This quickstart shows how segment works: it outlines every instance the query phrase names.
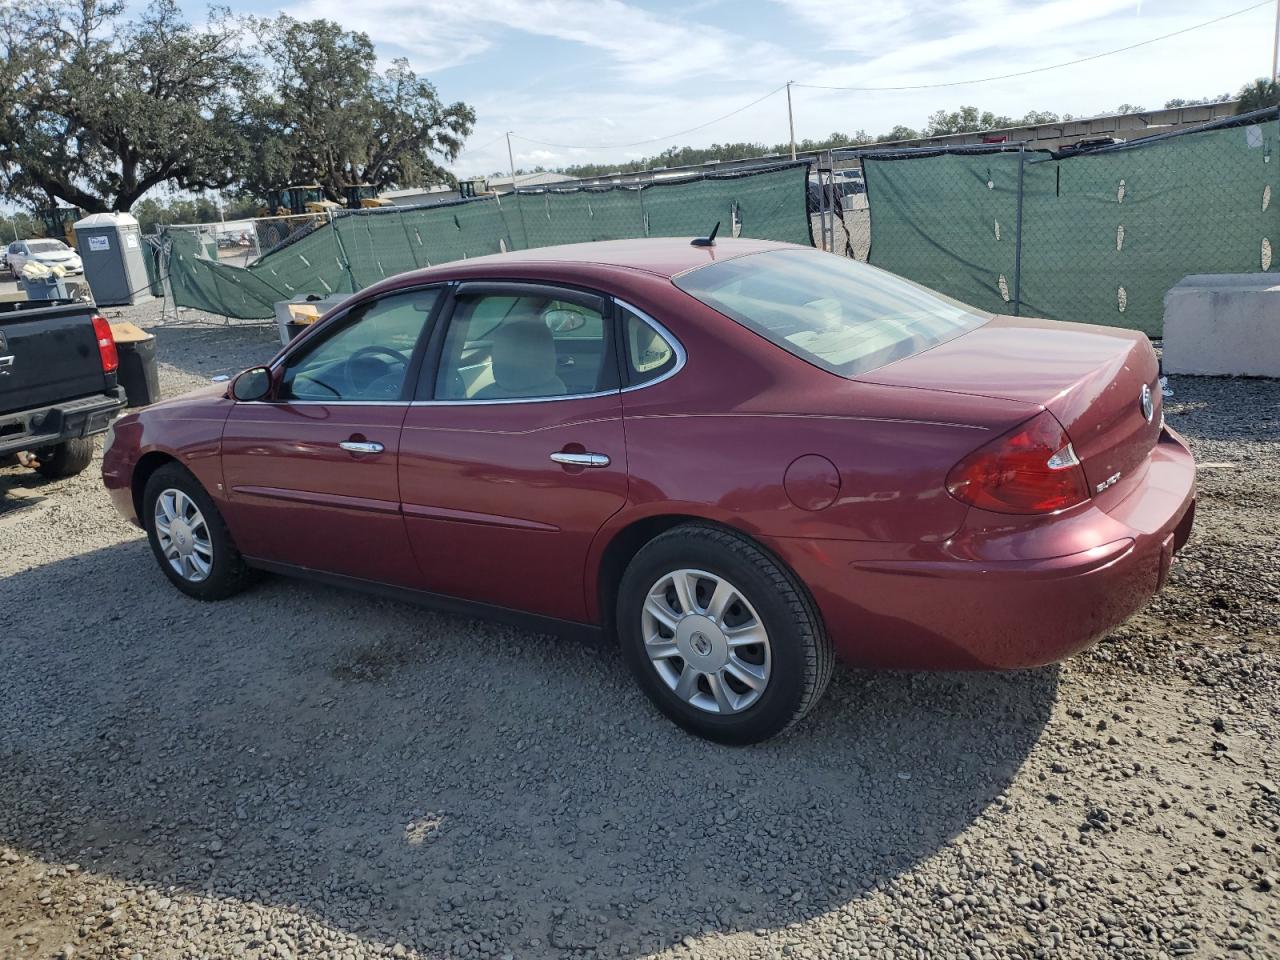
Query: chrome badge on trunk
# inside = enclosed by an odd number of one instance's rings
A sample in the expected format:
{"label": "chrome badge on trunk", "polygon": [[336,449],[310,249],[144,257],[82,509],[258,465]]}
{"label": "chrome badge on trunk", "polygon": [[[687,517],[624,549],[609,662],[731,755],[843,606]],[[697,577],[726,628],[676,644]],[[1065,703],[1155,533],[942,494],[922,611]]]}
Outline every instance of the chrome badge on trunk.
{"label": "chrome badge on trunk", "polygon": [[1154,405],[1153,394],[1151,388],[1148,384],[1143,384],[1140,393],[1140,406],[1143,416],[1148,423],[1152,422],[1154,414]]}

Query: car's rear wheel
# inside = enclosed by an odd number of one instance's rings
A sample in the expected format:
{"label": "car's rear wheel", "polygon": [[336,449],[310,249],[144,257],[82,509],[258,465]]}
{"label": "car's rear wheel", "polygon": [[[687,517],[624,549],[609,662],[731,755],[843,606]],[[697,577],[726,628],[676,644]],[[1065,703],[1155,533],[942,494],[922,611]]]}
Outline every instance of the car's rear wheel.
{"label": "car's rear wheel", "polygon": [[156,470],[147,481],[143,497],[143,519],[153,552],[163,572],[178,589],[194,598],[208,601],[225,599],[242,590],[250,581],[250,571],[238,550],[215,504],[194,476],[178,463],[170,463]]}
{"label": "car's rear wheel", "polygon": [[747,538],[725,529],[699,524],[674,527],[646,544],[628,565],[619,588],[617,623],[623,654],[642,689],[662,712],[690,732],[725,744],[749,744],[775,736],[803,718],[822,695],[830,678],[834,658],[830,641],[809,594],[780,563]]}
{"label": "car's rear wheel", "polygon": [[91,462],[94,454],[94,441],[92,437],[70,439],[55,446],[37,451],[37,457],[39,461],[38,472],[47,479],[63,479],[77,475],[85,470]]}

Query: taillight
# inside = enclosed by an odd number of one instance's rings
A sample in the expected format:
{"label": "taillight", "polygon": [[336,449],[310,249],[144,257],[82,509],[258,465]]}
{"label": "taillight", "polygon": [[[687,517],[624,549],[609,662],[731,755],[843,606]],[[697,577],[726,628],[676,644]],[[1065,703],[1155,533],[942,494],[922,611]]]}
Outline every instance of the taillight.
{"label": "taillight", "polygon": [[1063,427],[1051,413],[1044,411],[1031,420],[974,451],[954,466],[947,476],[947,490],[959,500],[982,509],[1000,513],[1031,514],[1056,512],[1088,500],[1089,494],[1085,474]]}
{"label": "taillight", "polygon": [[118,353],[114,338],[109,322],[102,315],[93,315],[92,323],[100,355],[103,373],[109,373],[116,371],[119,365]]}

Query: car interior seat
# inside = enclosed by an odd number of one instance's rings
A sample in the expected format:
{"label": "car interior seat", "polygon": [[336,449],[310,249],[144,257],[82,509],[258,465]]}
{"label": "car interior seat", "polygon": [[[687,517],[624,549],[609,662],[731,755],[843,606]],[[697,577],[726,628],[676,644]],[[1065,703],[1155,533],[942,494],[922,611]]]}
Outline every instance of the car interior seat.
{"label": "car interior seat", "polygon": [[475,395],[476,399],[495,399],[552,396],[564,396],[567,392],[566,384],[556,375],[558,357],[552,332],[540,317],[535,319],[508,319],[492,333],[492,370],[493,382],[481,388]]}

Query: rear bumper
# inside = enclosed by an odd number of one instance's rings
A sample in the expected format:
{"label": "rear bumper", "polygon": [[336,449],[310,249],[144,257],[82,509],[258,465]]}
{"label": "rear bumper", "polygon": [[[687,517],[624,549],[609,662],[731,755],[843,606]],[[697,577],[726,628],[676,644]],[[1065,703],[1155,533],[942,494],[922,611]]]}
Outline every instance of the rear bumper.
{"label": "rear bumper", "polygon": [[0,455],[23,450],[34,450],[55,445],[64,441],[104,432],[114,418],[126,404],[124,387],[113,387],[105,393],[33,409],[0,415]]}
{"label": "rear bumper", "polygon": [[778,539],[767,541],[811,588],[841,658],[856,665],[918,669],[1015,669],[1055,662],[1080,652],[1142,607],[1164,584],[1175,554],[1188,539],[1194,518],[1194,461],[1183,442],[1168,430],[1152,452],[1142,480],[1123,501],[1103,511],[1090,503],[1059,517],[1041,519],[1031,528],[1009,531],[1009,518],[972,511],[964,527],[945,543],[900,545]]}

